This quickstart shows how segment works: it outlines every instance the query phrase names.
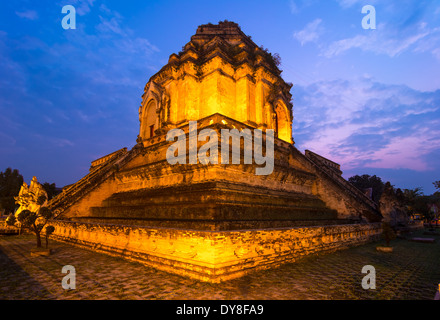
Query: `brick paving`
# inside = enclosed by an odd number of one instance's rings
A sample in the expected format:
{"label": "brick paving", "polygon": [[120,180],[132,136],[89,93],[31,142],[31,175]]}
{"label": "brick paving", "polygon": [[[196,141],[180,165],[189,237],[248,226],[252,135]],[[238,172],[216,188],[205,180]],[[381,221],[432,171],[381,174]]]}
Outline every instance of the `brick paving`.
{"label": "brick paving", "polygon": [[[53,300],[85,300],[172,300],[176,299],[191,300],[205,299],[234,300],[307,300],[311,299],[328,300],[357,300],[362,299],[385,300],[433,300],[440,282],[440,236],[425,236],[422,229],[413,236],[437,238],[434,244],[412,242],[404,239],[393,240],[394,253],[382,253],[374,250],[379,243],[373,243],[337,252],[307,257],[294,263],[286,264],[274,269],[255,272],[244,277],[219,284],[210,284],[167,273],[136,263],[59,242],[51,241],[52,254],[49,256],[31,257],[29,251],[35,244],[34,235],[8,236],[0,236],[0,300]],[[60,273],[63,265],[73,265],[76,270],[76,290],[66,290],[62,288],[61,281],[66,274]],[[376,289],[364,290],[361,285],[362,279],[366,275],[361,272],[363,265],[373,265],[376,271]]]}

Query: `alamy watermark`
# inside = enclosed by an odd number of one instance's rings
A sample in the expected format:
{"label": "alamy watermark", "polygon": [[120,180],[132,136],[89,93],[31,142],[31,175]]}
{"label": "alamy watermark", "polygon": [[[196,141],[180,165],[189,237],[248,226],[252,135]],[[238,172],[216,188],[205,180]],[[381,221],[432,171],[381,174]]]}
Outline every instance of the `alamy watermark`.
{"label": "alamy watermark", "polygon": [[70,289],[76,289],[76,271],[74,266],[70,265],[65,265],[64,267],[63,265],[61,272],[65,274],[66,272],[67,274],[67,275],[63,277],[61,284],[63,289],[67,290]]}
{"label": "alamy watermark", "polygon": [[366,290],[371,289],[376,289],[376,271],[374,266],[370,265],[364,265],[362,269],[362,273],[367,274],[363,277],[362,282],[362,288]]}
{"label": "alamy watermark", "polygon": [[376,29],[376,11],[374,6],[370,5],[367,5],[363,6],[361,11],[363,14],[367,14],[363,17],[362,22],[362,28],[366,30],[369,29]]}
{"label": "alamy watermark", "polygon": [[68,13],[63,18],[61,24],[63,29],[67,30],[70,29],[76,29],[76,10],[74,6],[70,5],[65,5],[64,7],[63,5],[61,12],[64,14]]}
{"label": "alamy watermark", "polygon": [[[221,129],[220,160],[220,164],[241,164],[241,140],[243,137],[243,164],[252,164],[254,160],[256,165],[266,165],[263,167],[256,167],[255,172],[256,175],[268,175],[273,172],[274,164],[274,130],[270,129],[265,131],[265,145],[263,149],[263,131],[254,128],[253,132],[249,129],[245,128],[240,131],[236,129]],[[219,141],[217,132],[212,129],[204,129],[197,133],[197,121],[189,121],[189,126],[188,139],[183,129],[171,129],[166,136],[166,141],[174,141],[177,137],[177,140],[167,149],[166,158],[169,164],[187,164],[187,140],[188,142],[188,164],[219,164]],[[208,138],[209,140],[197,150],[198,142],[206,141]],[[229,145],[232,139],[232,151]],[[265,155],[262,154],[265,149]]]}

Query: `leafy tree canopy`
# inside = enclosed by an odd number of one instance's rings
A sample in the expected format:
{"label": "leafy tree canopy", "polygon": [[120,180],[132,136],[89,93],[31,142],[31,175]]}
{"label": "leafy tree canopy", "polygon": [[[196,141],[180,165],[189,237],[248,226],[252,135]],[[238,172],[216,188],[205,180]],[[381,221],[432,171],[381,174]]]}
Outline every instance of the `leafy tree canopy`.
{"label": "leafy tree canopy", "polygon": [[370,176],[372,175],[363,174],[365,175],[356,175],[349,178],[348,181],[357,188],[363,192],[368,188],[372,188],[372,197],[373,201],[378,202],[383,191],[385,185],[381,178],[376,176],[377,175]]}
{"label": "leafy tree canopy", "polygon": [[60,191],[56,188],[56,184],[54,183],[50,183],[46,182],[42,184],[42,185],[46,192],[48,196],[48,200],[50,200],[54,197],[60,193]]}
{"label": "leafy tree canopy", "polygon": [[440,193],[440,180],[436,181],[433,182],[434,186],[437,190],[436,194],[437,193]]}
{"label": "leafy tree canopy", "polygon": [[0,172],[0,210],[4,209],[6,214],[14,212],[16,206],[14,198],[18,195],[21,187],[23,183],[23,177],[17,169],[7,168],[4,172]]}

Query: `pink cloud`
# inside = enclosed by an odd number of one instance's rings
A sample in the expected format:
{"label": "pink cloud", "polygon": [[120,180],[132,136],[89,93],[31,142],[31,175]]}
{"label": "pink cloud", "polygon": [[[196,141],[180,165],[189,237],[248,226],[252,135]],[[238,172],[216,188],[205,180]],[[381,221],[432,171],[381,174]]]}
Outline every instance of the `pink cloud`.
{"label": "pink cloud", "polygon": [[426,155],[439,148],[440,148],[440,141],[434,137],[440,136],[440,131],[422,132],[426,130],[421,130],[413,133],[411,136],[393,138],[386,146],[376,151],[371,155],[371,159],[375,161],[366,165],[365,167],[395,169],[403,169],[401,168],[411,169],[417,171],[425,171],[433,169],[429,167],[426,161]]}

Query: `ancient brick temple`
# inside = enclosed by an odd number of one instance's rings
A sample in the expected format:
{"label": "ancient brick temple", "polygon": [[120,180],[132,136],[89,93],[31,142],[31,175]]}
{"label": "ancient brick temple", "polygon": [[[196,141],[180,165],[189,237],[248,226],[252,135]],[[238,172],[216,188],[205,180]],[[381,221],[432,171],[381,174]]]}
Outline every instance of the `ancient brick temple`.
{"label": "ancient brick temple", "polygon": [[[136,146],[129,150],[124,148],[92,162],[89,174],[66,189],[48,204],[56,212],[55,235],[58,239],[141,262],[168,271],[203,280],[215,282],[240,276],[250,271],[275,266],[306,254],[324,250],[334,250],[369,241],[379,233],[378,223],[382,218],[376,204],[342,178],[339,165],[311,151],[302,153],[295,148],[292,136],[292,107],[290,90],[292,85],[282,80],[276,57],[255,44],[236,23],[224,21],[216,25],[209,24],[199,26],[196,33],[178,54],[172,54],[167,64],[149,80],[145,87],[139,112],[140,128]],[[262,141],[268,141],[267,131],[274,132],[274,158],[272,174],[256,175],[256,169],[262,164],[241,162],[235,164],[191,162],[190,148],[185,148],[184,161],[174,164],[167,161],[167,151],[174,142],[166,138],[169,131],[178,128],[186,136],[191,136],[193,120],[197,122],[196,134],[208,129],[215,131],[221,140],[221,129],[244,131],[259,129],[262,133]],[[242,160],[247,148],[243,139],[240,143],[240,156]],[[207,142],[196,140],[198,150]]]}

